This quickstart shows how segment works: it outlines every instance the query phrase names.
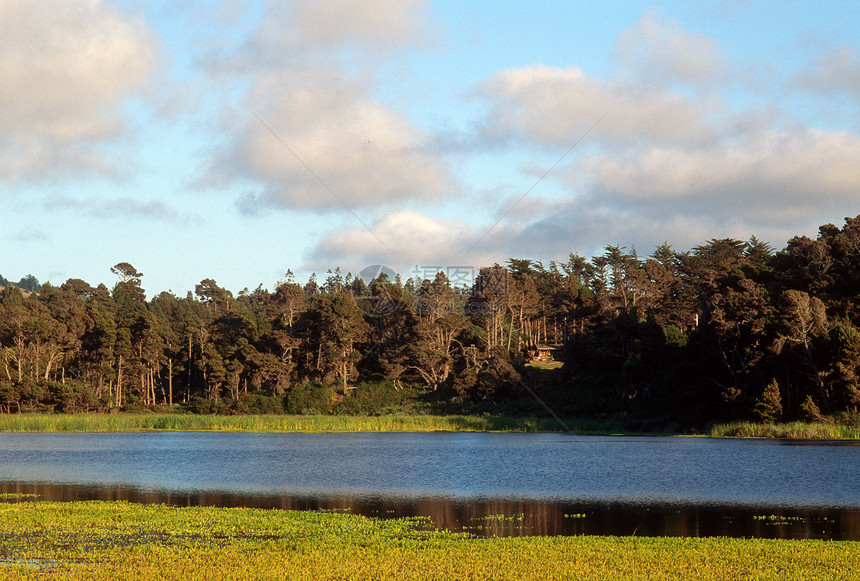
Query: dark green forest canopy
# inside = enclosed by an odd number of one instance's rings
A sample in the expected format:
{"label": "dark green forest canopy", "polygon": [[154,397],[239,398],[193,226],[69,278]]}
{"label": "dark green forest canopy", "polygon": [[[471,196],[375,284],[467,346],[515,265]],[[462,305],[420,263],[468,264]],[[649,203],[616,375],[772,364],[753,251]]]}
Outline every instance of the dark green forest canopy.
{"label": "dark green forest canopy", "polygon": [[[198,411],[302,413],[378,412],[381,406],[419,396],[432,401],[489,404],[534,412],[538,395],[557,415],[615,418],[640,428],[689,428],[731,419],[775,420],[857,413],[860,393],[860,216],[846,219],[844,226],[822,225],[816,238],[794,237],[778,252],[760,240],[712,239],[684,253],[664,243],[646,258],[622,246],[606,246],[603,254],[589,259],[572,253],[566,261],[543,262],[517,258],[478,270],[472,287],[454,286],[443,271],[424,281],[383,276],[370,281],[333,271],[322,281],[294,282],[291,272],[272,292],[261,287],[235,295],[206,278],[183,298],[164,291],[147,301],[143,287],[144,275],[126,262],[111,267],[118,280],[112,289],[73,278],[58,286],[41,285],[31,275],[0,290],[0,410],[6,412],[135,409],[182,405]],[[562,369],[541,371],[527,362],[548,357],[564,362]]]}

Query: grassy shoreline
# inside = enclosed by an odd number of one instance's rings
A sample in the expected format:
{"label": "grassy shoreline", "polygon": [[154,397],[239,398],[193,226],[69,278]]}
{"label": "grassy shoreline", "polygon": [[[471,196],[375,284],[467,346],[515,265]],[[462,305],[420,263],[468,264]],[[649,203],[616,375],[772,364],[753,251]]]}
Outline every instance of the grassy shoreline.
{"label": "grassy shoreline", "polygon": [[[165,431],[265,432],[349,433],[368,432],[433,432],[438,431],[562,433],[568,430],[580,434],[602,434],[639,435],[643,432],[632,432],[615,422],[595,419],[564,420],[564,424],[553,418],[522,417],[495,415],[464,415],[400,414],[372,416],[322,415],[206,415],[167,413],[83,414],[0,414],[0,432],[130,432]],[[726,438],[759,438],[808,440],[860,440],[860,426],[821,422],[796,422],[781,424],[764,424],[748,422],[714,425],[705,436]],[[694,434],[670,434],[680,436]]]}
{"label": "grassy shoreline", "polygon": [[860,439],[860,426],[853,426],[822,422],[792,422],[780,424],[744,422],[736,422],[732,423],[714,426],[709,433],[713,437],[755,438],[802,440],[853,440]]}
{"label": "grassy shoreline", "polygon": [[114,502],[20,502],[0,505],[0,577],[18,579],[50,577],[60,579],[205,579],[217,574],[218,579],[658,579],[669,578],[702,579],[851,579],[860,567],[860,542],[713,538],[569,537],[474,538],[463,534],[422,530],[422,519],[382,520],[348,514],[202,507],[182,508]]}
{"label": "grassy shoreline", "polygon": [[[482,415],[394,415],[372,416],[292,415],[209,415],[144,413],[140,414],[125,413],[121,414],[22,414],[0,415],[0,432],[126,432],[149,431],[213,431],[236,432],[309,432],[313,433],[348,432],[417,432],[450,431],[530,432],[561,432],[566,430],[558,421],[550,418],[518,417]],[[573,431],[585,433],[606,433],[617,431],[604,422],[584,420],[565,424]]]}

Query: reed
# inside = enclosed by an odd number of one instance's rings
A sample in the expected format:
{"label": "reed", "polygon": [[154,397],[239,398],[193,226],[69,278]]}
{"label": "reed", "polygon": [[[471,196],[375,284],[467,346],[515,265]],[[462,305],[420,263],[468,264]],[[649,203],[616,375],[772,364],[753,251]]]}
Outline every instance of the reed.
{"label": "reed", "polygon": [[[320,433],[343,432],[432,432],[436,431],[507,432],[568,432],[583,434],[629,434],[621,424],[599,419],[566,419],[560,421],[552,418],[522,417],[495,415],[442,415],[414,414],[367,416],[326,415],[201,415],[173,413],[122,413],[111,414],[0,414],[0,432],[113,432],[180,431],[269,432],[301,432]],[[795,422],[780,424],[745,422],[736,422],[712,426],[709,436],[718,437],[830,440],[860,439],[860,426],[823,422]]]}
{"label": "reed", "polygon": [[[568,432],[583,434],[628,434],[623,425],[609,420],[584,418],[559,420],[551,418],[523,417],[496,415],[453,415],[403,414],[372,416],[320,415],[203,415],[172,413],[123,413],[111,414],[0,414],[0,432],[134,432],[157,431],[180,432],[421,432]],[[710,431],[711,437],[758,438],[776,438],[798,440],[835,440],[860,439],[860,426],[821,422],[794,422],[782,424],[765,424],[750,422],[736,422],[714,426]]]}
{"label": "reed", "polygon": [[[125,432],[148,431],[225,431],[248,432],[409,432],[464,431],[541,432],[554,432],[565,431],[565,427],[554,419],[527,417],[449,415],[445,416],[420,415],[352,416],[311,415],[238,415],[234,416],[166,414],[13,414],[0,416],[0,432]],[[581,423],[574,426],[591,428],[600,427],[595,424]]]}
{"label": "reed", "polygon": [[775,439],[808,440],[833,440],[860,439],[860,427],[823,422],[793,422],[777,424],[773,423],[736,422],[728,424],[716,425],[709,431],[712,437],[770,438]]}

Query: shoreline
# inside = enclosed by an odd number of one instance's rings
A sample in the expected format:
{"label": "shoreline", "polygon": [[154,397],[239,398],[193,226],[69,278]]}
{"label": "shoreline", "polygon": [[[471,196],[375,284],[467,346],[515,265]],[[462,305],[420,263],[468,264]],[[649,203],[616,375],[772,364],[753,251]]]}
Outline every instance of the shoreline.
{"label": "shoreline", "polygon": [[400,414],[372,416],[320,415],[204,415],[169,413],[117,413],[43,414],[33,413],[0,415],[0,433],[107,433],[130,432],[176,432],[189,431],[277,433],[282,432],[326,433],[401,432],[499,432],[522,433],[570,433],[578,435],[711,437],[720,438],[755,438],[797,440],[822,440],[845,441],[860,440],[860,427],[840,425],[826,422],[794,422],[782,424],[760,424],[745,422],[716,425],[704,433],[677,433],[630,431],[614,422],[590,419],[570,419],[561,424],[558,420],[550,418],[480,415],[414,415]]}

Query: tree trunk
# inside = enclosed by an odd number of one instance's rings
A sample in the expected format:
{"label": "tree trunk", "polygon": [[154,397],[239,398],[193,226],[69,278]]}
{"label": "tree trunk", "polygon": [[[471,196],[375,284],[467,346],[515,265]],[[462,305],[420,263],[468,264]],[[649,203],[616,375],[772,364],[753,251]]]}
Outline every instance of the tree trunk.
{"label": "tree trunk", "polygon": [[49,348],[49,355],[44,373],[44,377],[45,381],[49,381],[49,376],[54,362],[58,359],[62,352],[58,350],[54,351]]}
{"label": "tree trunk", "polygon": [[37,342],[33,348],[34,352],[33,363],[33,377],[37,382],[40,374],[39,369],[39,361],[41,353],[41,345]]}
{"label": "tree trunk", "polygon": [[23,345],[24,347],[23,339],[16,339],[17,355],[16,359],[17,367],[17,380],[20,384],[23,378]]}
{"label": "tree trunk", "polygon": [[804,342],[804,346],[807,359],[812,372],[813,373],[822,403],[823,410],[826,414],[830,412],[830,408],[824,385],[818,368],[812,355],[808,342]]}
{"label": "tree trunk", "polygon": [[173,378],[172,363],[172,358],[168,358],[168,406],[172,408],[173,404],[173,383],[172,376]]}
{"label": "tree trunk", "polygon": [[120,355],[118,359],[117,384],[115,398],[115,405],[120,408],[122,404],[122,391],[123,369],[123,357]]}
{"label": "tree trunk", "polygon": [[151,399],[152,405],[155,405],[157,401],[157,398],[155,386],[155,381],[154,366],[150,366],[149,371],[149,387],[151,395]]}
{"label": "tree trunk", "polygon": [[188,375],[187,380],[185,401],[187,402],[190,397],[190,392],[192,384],[192,362],[193,364],[192,355],[192,335],[190,332],[188,335],[188,364],[187,362],[188,370]]}

